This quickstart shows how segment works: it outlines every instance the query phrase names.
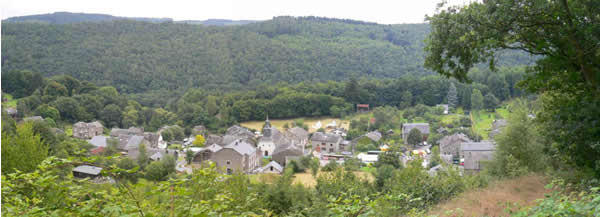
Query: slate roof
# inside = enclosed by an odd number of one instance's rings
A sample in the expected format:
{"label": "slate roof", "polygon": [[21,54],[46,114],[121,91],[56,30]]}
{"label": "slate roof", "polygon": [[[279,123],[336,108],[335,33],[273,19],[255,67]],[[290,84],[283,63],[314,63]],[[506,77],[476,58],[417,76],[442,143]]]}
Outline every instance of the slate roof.
{"label": "slate roof", "polygon": [[444,148],[449,145],[453,144],[460,143],[472,142],[472,140],[462,133],[457,133],[455,134],[446,136],[439,140],[439,142],[440,148]]}
{"label": "slate roof", "polygon": [[8,115],[13,115],[17,114],[17,110],[14,108],[8,108],[4,110],[6,111]]}
{"label": "slate roof", "polygon": [[91,138],[88,142],[96,147],[106,147],[107,145],[107,140],[109,137],[99,135],[101,136],[95,136]]}
{"label": "slate roof", "polygon": [[325,133],[319,132],[314,132],[311,138],[312,141],[327,142],[331,143],[335,143],[341,140],[341,136],[340,136],[336,134]]}
{"label": "slate roof", "polygon": [[128,150],[137,149],[142,142],[143,142],[144,138],[143,136],[131,135],[120,135],[119,138],[119,145],[120,149]]}
{"label": "slate roof", "polygon": [[222,139],[222,137],[217,135],[211,134],[206,137],[205,143],[208,144],[222,144],[223,137]]}
{"label": "slate roof", "polygon": [[102,169],[103,168],[92,166],[86,165],[83,165],[76,167],[72,170],[75,172],[76,172],[93,175],[98,175],[101,173]]}
{"label": "slate roof", "polygon": [[224,147],[220,147],[222,146],[215,144],[213,144],[205,148],[205,150],[209,150],[213,152],[216,152],[222,149]]}
{"label": "slate roof", "polygon": [[417,128],[422,134],[428,134],[430,133],[429,124],[427,123],[405,123],[407,124],[403,124],[402,128],[403,132],[404,135],[408,135],[408,134],[413,128]]}
{"label": "slate roof", "polygon": [[272,166],[274,170],[280,171],[281,172],[283,171],[283,167],[278,163],[276,161],[272,161],[270,162],[266,165],[260,169],[260,172],[267,171]]}
{"label": "slate roof", "polygon": [[143,129],[139,128],[131,127],[128,129],[112,128],[110,134],[110,135],[114,137],[118,137],[121,135],[143,135]]}
{"label": "slate roof", "polygon": [[461,150],[464,151],[492,151],[496,149],[495,144],[490,141],[484,141],[480,142],[472,142],[462,143],[461,146]]}
{"label": "slate roof", "polygon": [[247,142],[243,140],[237,140],[230,143],[230,144],[224,147],[225,148],[229,148],[234,150],[242,155],[250,155],[256,152],[256,148],[254,146]]}
{"label": "slate roof", "polygon": [[272,155],[277,155],[277,154],[287,150],[299,151],[298,152],[302,153],[302,149],[294,145],[286,145],[284,146],[277,146],[275,150],[274,150]]}
{"label": "slate roof", "polygon": [[295,136],[299,138],[304,138],[308,139],[309,134],[310,133],[302,128],[298,127],[294,127],[289,129],[288,128],[288,133],[289,132]]}
{"label": "slate roof", "polygon": [[43,121],[43,118],[40,116],[31,116],[33,117],[28,117],[24,118],[24,121]]}
{"label": "slate roof", "polygon": [[367,133],[365,136],[376,142],[378,141],[382,138],[382,134],[377,131],[374,131]]}
{"label": "slate roof", "polygon": [[159,151],[155,153],[148,158],[152,159],[153,161],[157,161],[163,158],[163,153]]}
{"label": "slate roof", "polygon": [[246,128],[236,125],[233,126],[227,129],[226,134],[226,135],[241,136],[247,137],[251,138],[255,136],[255,134]]}

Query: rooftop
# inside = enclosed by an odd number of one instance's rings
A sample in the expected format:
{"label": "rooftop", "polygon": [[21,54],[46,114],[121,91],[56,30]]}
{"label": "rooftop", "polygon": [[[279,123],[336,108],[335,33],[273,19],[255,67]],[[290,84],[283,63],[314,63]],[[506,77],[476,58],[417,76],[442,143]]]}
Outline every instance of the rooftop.
{"label": "rooftop", "polygon": [[93,175],[98,175],[101,173],[102,169],[103,168],[92,166],[86,165],[83,165],[76,167],[72,170],[75,172],[76,172]]}

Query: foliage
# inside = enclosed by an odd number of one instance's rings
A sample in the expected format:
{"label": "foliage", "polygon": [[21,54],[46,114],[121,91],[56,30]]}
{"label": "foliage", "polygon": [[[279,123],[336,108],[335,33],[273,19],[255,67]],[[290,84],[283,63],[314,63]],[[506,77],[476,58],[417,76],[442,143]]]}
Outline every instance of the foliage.
{"label": "foliage", "polygon": [[400,152],[396,152],[396,151],[391,150],[389,151],[383,152],[378,155],[378,160],[375,164],[374,166],[378,168],[385,165],[390,165],[395,168],[398,169],[402,168],[402,163],[400,160],[401,155]]}
{"label": "foliage", "polygon": [[547,185],[546,188],[553,188],[554,190],[551,194],[538,201],[536,205],[511,215],[515,217],[532,216],[594,216],[598,214],[600,205],[600,189],[596,187],[580,192],[572,192],[570,193],[560,189],[566,186],[560,181],[556,181]]}
{"label": "foliage", "polygon": [[476,110],[474,111],[480,110],[484,108],[484,102],[483,97],[481,93],[478,89],[474,89],[472,92],[471,99],[471,109]]}
{"label": "foliage", "polygon": [[413,146],[415,146],[422,142],[423,140],[423,136],[420,131],[416,128],[414,128],[410,130],[408,135],[407,138],[407,143]]}
{"label": "foliage", "polygon": [[452,109],[456,108],[456,107],[458,103],[458,99],[456,85],[455,87],[454,83],[450,83],[450,86],[448,91],[447,100],[449,108]]}
{"label": "foliage", "polygon": [[146,168],[145,171],[145,175],[146,179],[157,182],[159,181],[163,181],[167,180],[168,176],[175,173],[176,161],[173,156],[169,155],[164,156],[160,161],[154,161],[149,164]]}
{"label": "foliage", "polygon": [[193,160],[194,156],[194,152],[190,149],[188,149],[185,153],[185,158],[188,164],[191,164]]}
{"label": "foliage", "polygon": [[196,135],[194,142],[193,141],[194,146],[199,147],[203,147],[205,144],[205,138],[201,135]]}
{"label": "foliage", "polygon": [[143,169],[147,166],[150,160],[146,145],[147,144],[142,143],[140,144],[138,149],[139,153],[137,157],[137,164]]}
{"label": "foliage", "polygon": [[385,165],[380,166],[375,173],[375,186],[381,191],[385,185],[385,183],[389,180],[394,176],[395,168],[394,166],[387,164],[383,164]]}
{"label": "foliage", "polygon": [[321,168],[321,172],[322,171],[330,172],[336,170],[338,167],[339,166],[335,160],[330,160],[326,165]]}
{"label": "foliage", "polygon": [[499,100],[490,92],[484,96],[484,101],[483,99],[484,104],[484,108],[490,111],[494,111],[498,106],[499,104]]}
{"label": "foliage", "polygon": [[2,164],[2,173],[5,174],[11,173],[16,171],[31,172],[48,156],[48,145],[42,141],[40,135],[34,133],[33,127],[33,123],[27,121],[26,123],[18,125],[14,134],[9,132],[2,131],[2,156],[1,160]]}

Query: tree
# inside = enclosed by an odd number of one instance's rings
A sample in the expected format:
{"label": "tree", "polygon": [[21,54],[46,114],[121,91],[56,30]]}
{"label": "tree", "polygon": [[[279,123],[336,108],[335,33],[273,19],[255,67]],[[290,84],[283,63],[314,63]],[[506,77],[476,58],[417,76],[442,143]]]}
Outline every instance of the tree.
{"label": "tree", "polygon": [[409,91],[403,91],[401,95],[401,97],[400,108],[403,109],[411,107],[412,105],[413,96],[411,92]]}
{"label": "tree", "polygon": [[194,142],[193,141],[194,146],[199,147],[204,147],[205,145],[205,138],[201,135],[196,135]]}
{"label": "tree", "polygon": [[413,146],[415,146],[422,142],[423,141],[423,137],[421,132],[418,129],[414,128],[410,130],[408,135],[407,138],[407,143]]}
{"label": "tree", "polygon": [[448,91],[447,100],[449,108],[453,109],[457,107],[458,101],[457,91],[456,87],[452,81],[450,84],[450,86]]}
{"label": "tree", "polygon": [[393,177],[395,169],[395,167],[391,165],[387,164],[385,164],[380,167],[377,170],[375,174],[375,185],[379,191],[383,191],[385,184],[389,179]]}
{"label": "tree", "polygon": [[[135,161],[130,158],[126,157],[121,159],[120,159],[117,164],[118,169],[129,170],[136,168],[138,166]],[[129,173],[123,172],[125,173],[121,173],[122,178],[123,178],[132,182],[132,183],[136,183],[137,182],[138,174],[136,173]]]}
{"label": "tree", "polygon": [[475,89],[472,91],[471,98],[471,109],[476,111],[479,110],[483,109],[484,107],[483,97],[480,91],[481,90]]}
{"label": "tree", "polygon": [[375,164],[374,166],[378,168],[382,167],[384,165],[390,165],[397,169],[398,169],[402,168],[402,161],[401,163],[400,159],[401,156],[399,152],[390,150],[390,151],[383,152],[378,155],[378,160]]}
{"label": "tree", "polygon": [[150,159],[149,160],[149,155],[147,151],[146,145],[144,143],[140,143],[139,146],[138,150],[139,152],[137,159],[137,164],[143,169],[147,166]]}
{"label": "tree", "polygon": [[192,150],[188,149],[185,153],[185,158],[188,164],[191,164],[193,160],[194,156],[194,152]]}
{"label": "tree", "polygon": [[217,98],[214,96],[207,96],[206,99],[205,108],[209,115],[215,115],[218,113]]}
{"label": "tree", "polygon": [[59,97],[53,102],[49,104],[53,107],[54,107],[59,110],[60,114],[60,117],[65,120],[73,121],[77,121],[79,118],[80,112],[80,107],[78,102],[72,98],[70,97]]}
{"label": "tree", "polygon": [[17,126],[16,134],[12,134],[8,132],[2,131],[2,147],[1,158],[2,174],[8,174],[17,170],[24,172],[32,172],[37,166],[40,163],[48,156],[48,145],[42,142],[40,135],[34,134],[33,123],[27,122]]}
{"label": "tree", "polygon": [[101,112],[101,118],[107,126],[108,127],[117,127],[121,124],[122,115],[120,107],[114,104],[110,104],[110,105],[105,106],[103,110]]}
{"label": "tree", "polygon": [[35,113],[45,118],[50,118],[56,121],[56,120],[60,120],[60,115],[59,111],[55,108],[46,104],[42,104],[36,108]]}
{"label": "tree", "polygon": [[469,81],[467,73],[476,63],[489,62],[490,70],[495,71],[495,52],[504,49],[520,50],[540,57],[533,66],[528,68],[531,73],[522,84],[528,91],[543,94],[542,109],[538,120],[548,127],[542,133],[551,141],[547,143],[545,150],[563,155],[565,163],[575,165],[578,170],[591,171],[596,178],[600,177],[600,146],[595,145],[600,139],[600,127],[594,124],[600,121],[600,82],[597,47],[600,42],[597,32],[600,27],[600,17],[596,16],[600,6],[596,1],[544,1],[524,0],[516,2],[497,0],[491,0],[482,2],[475,2],[463,7],[450,7],[440,10],[436,15],[427,18],[433,29],[426,41],[426,67],[443,75],[456,78],[461,81]]}
{"label": "tree", "polygon": [[68,91],[65,86],[55,81],[50,81],[47,85],[44,90],[44,95],[53,96],[53,97],[64,96],[68,96]]}
{"label": "tree", "polygon": [[494,111],[498,105],[499,104],[499,100],[490,92],[491,93],[486,94],[484,98],[484,106],[487,110]]}
{"label": "tree", "polygon": [[312,176],[315,178],[317,177],[317,174],[320,167],[320,160],[317,158],[311,158],[309,164],[311,171]]}

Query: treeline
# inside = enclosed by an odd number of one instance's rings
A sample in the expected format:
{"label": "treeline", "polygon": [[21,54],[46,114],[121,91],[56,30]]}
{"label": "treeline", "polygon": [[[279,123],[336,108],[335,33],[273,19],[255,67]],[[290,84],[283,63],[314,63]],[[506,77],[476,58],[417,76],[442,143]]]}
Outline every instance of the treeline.
{"label": "treeline", "polygon": [[[55,76],[45,79],[40,73],[28,71],[7,71],[3,73],[2,90],[19,98],[17,106],[20,116],[39,115],[53,120],[70,122],[100,120],[108,127],[119,127],[142,126],[151,131],[156,130],[165,125],[177,124],[188,129],[198,125],[204,125],[212,131],[223,130],[235,123],[251,120],[264,120],[267,115],[272,118],[287,118],[321,116],[341,117],[355,112],[354,104],[365,103],[372,107],[391,106],[403,109],[421,104],[431,106],[447,102],[448,89],[454,84],[456,91],[456,106],[468,109],[474,106],[478,109],[483,109],[483,104],[492,106],[498,102],[523,95],[517,84],[524,75],[524,68],[500,68],[496,74],[486,70],[472,70],[471,75],[474,83],[466,84],[438,76],[428,76],[424,77],[404,76],[394,79],[385,79],[377,80],[371,79],[351,80],[346,82],[332,81],[325,83],[303,82],[293,85],[282,83],[275,85],[260,85],[250,90],[225,92],[196,88],[190,89],[180,97],[165,99],[167,106],[144,106],[135,99],[122,95],[112,86],[99,87],[90,82],[79,80],[67,75]],[[472,103],[471,98],[474,93],[481,96],[480,101]],[[483,101],[483,96],[497,102]]]}
{"label": "treeline", "polygon": [[[272,20],[239,26],[221,27],[171,23],[151,23],[131,21],[119,21],[100,23],[86,23],[62,25],[49,25],[30,23],[3,23],[2,40],[2,66],[4,71],[29,70],[42,73],[45,77],[65,74],[81,80],[89,81],[99,86],[113,86],[122,94],[135,94],[135,99],[147,106],[153,106],[157,103],[164,107],[167,99],[179,96],[190,88],[201,88],[209,90],[248,90],[263,84],[310,82],[341,81],[351,77],[362,78],[397,78],[408,74],[417,75],[430,74],[423,67],[423,40],[430,30],[426,24],[379,25],[353,21],[312,17],[277,17]],[[499,59],[509,65],[529,64],[528,58],[517,52],[510,52]]]}

